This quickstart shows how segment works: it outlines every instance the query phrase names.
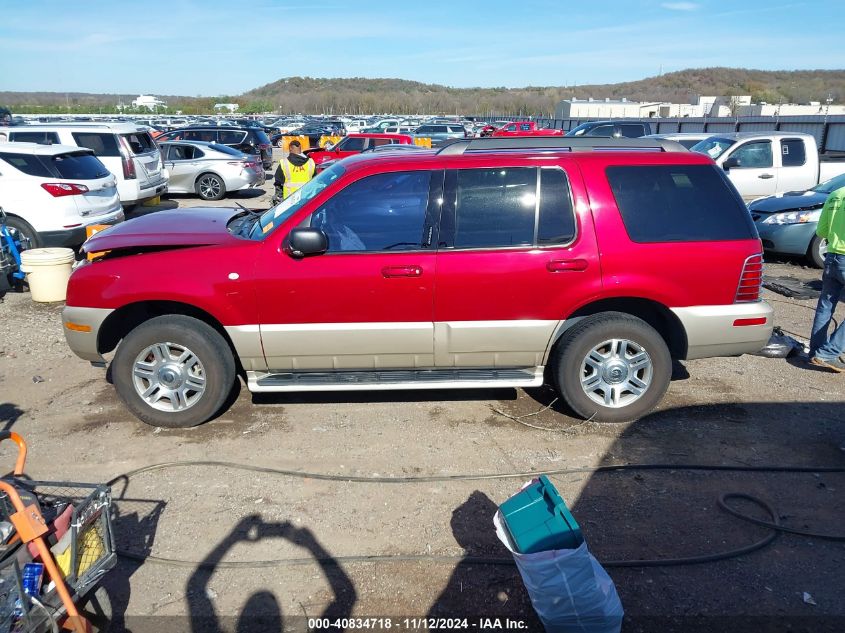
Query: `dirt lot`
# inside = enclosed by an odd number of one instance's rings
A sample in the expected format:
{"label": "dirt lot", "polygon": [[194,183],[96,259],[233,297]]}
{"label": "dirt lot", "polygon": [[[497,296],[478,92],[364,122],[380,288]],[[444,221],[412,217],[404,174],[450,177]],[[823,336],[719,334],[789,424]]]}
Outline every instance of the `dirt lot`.
{"label": "dirt lot", "polygon": [[[449,479],[456,475],[545,471],[630,463],[845,466],[844,377],[815,370],[798,360],[779,360],[750,356],[679,363],[669,393],[657,412],[625,426],[584,423],[568,417],[558,403],[523,421],[546,430],[525,426],[495,411],[517,416],[540,410],[554,398],[546,391],[399,392],[251,397],[245,389],[222,417],[196,429],[177,431],[151,428],[130,416],[118,401],[103,372],[72,356],[63,339],[59,305],[33,304],[25,293],[0,302],[0,424],[24,435],[31,448],[27,472],[34,478],[102,482],[145,465],[193,460],[225,461],[304,473],[338,475],[334,480],[253,472],[218,466],[182,466],[142,473],[113,486],[119,512],[115,525],[120,548],[132,553],[190,562],[179,566],[123,559],[106,581],[114,602],[117,631],[308,630],[307,617],[392,617],[392,630],[424,630],[424,623],[404,622],[404,617],[468,616],[471,630],[496,630],[477,618],[511,618],[530,631],[542,631],[515,568],[460,557],[508,557],[493,535],[492,514],[528,477]],[[717,497],[724,492],[747,492],[772,503],[784,524],[800,529],[843,533],[845,474],[656,470],[607,473],[558,473],[551,477],[571,507],[597,559],[610,561],[692,556],[737,548],[765,537],[769,531],[740,521],[717,509]],[[770,546],[748,555],[709,564],[648,568],[609,568],[627,613],[623,631],[845,631],[845,550],[841,543],[781,534]],[[814,303],[767,293],[775,302],[777,324],[801,336],[808,332]],[[820,273],[790,260],[769,265],[767,273],[814,281]],[[267,207],[272,185],[217,203]],[[230,563],[296,558],[296,564],[243,568]],[[167,199],[161,207],[198,206],[196,198]],[[428,477],[422,481],[383,483],[385,477]],[[244,629],[243,615],[263,617]],[[737,508],[764,517],[750,505],[737,502]],[[2,453],[11,466],[11,446]]]}

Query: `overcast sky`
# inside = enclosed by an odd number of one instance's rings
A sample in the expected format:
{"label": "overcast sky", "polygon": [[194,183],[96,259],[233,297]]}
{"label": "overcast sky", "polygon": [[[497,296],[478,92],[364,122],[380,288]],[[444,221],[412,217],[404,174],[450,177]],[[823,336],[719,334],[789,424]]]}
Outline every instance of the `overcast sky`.
{"label": "overcast sky", "polygon": [[136,3],[113,0],[0,0],[0,90],[213,96],[240,93],[287,76],[400,78],[459,87],[489,86],[565,85],[627,81],[692,67],[725,66],[764,69],[845,69],[845,0],[592,0],[526,0],[506,2],[495,0],[381,0],[349,2],[341,0],[145,0]]}

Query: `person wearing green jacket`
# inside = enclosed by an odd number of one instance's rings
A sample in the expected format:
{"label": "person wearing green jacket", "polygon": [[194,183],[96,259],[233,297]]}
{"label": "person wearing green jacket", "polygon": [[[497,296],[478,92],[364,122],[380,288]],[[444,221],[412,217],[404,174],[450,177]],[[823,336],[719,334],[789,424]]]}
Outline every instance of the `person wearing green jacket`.
{"label": "person wearing green jacket", "polygon": [[822,279],[822,287],[811,331],[809,363],[839,373],[845,372],[845,365],[840,358],[845,350],[845,320],[844,318],[829,336],[828,331],[832,318],[845,286],[845,187],[831,192],[824,205],[817,227],[817,235],[827,240],[827,251]]}

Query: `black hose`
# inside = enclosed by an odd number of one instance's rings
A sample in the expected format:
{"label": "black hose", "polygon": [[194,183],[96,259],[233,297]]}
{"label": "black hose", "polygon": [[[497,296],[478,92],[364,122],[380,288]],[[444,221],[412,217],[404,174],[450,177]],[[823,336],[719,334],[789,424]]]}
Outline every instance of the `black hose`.
{"label": "black hose", "polygon": [[[606,466],[562,469],[541,472],[533,471],[468,475],[451,475],[412,477],[367,477],[304,472],[219,461],[186,461],[160,463],[139,468],[113,478],[108,485],[122,481],[126,482],[139,474],[177,467],[210,466],[310,479],[363,483],[391,484],[481,480],[532,477],[542,474],[551,475],[612,472],[627,470],[691,470],[745,472],[820,473],[845,473],[845,467],[819,466],[746,466],[691,464],[623,464]],[[763,500],[745,493],[725,493],[718,498],[718,506],[724,511],[744,521],[773,530],[766,537],[749,545],[725,551],[689,557],[642,560],[608,560],[601,563],[606,567],[657,567],[702,564],[735,558],[764,548],[776,539],[781,532],[813,538],[845,542],[845,535],[825,534],[793,529],[781,525],[776,510]],[[513,566],[513,558],[467,556],[447,556],[420,554],[376,555],[360,555],[317,558],[312,557],[275,559],[256,561],[221,561],[213,563],[166,558],[125,550],[118,550],[118,555],[128,560],[195,569],[250,569],[313,564],[336,565],[347,563],[403,562],[459,563],[486,565]],[[770,522],[741,513],[727,504],[729,499],[745,499],[767,512]]]}

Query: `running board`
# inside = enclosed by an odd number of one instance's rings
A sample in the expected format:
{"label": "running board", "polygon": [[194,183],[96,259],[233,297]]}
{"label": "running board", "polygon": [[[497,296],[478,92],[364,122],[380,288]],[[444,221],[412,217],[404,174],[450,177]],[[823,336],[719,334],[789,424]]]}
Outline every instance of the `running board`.
{"label": "running board", "polygon": [[335,371],[271,372],[247,371],[248,389],[252,392],[349,391],[356,390],[450,389],[462,389],[504,387],[534,387],[543,385],[544,366],[524,369],[453,369],[405,370]]}

